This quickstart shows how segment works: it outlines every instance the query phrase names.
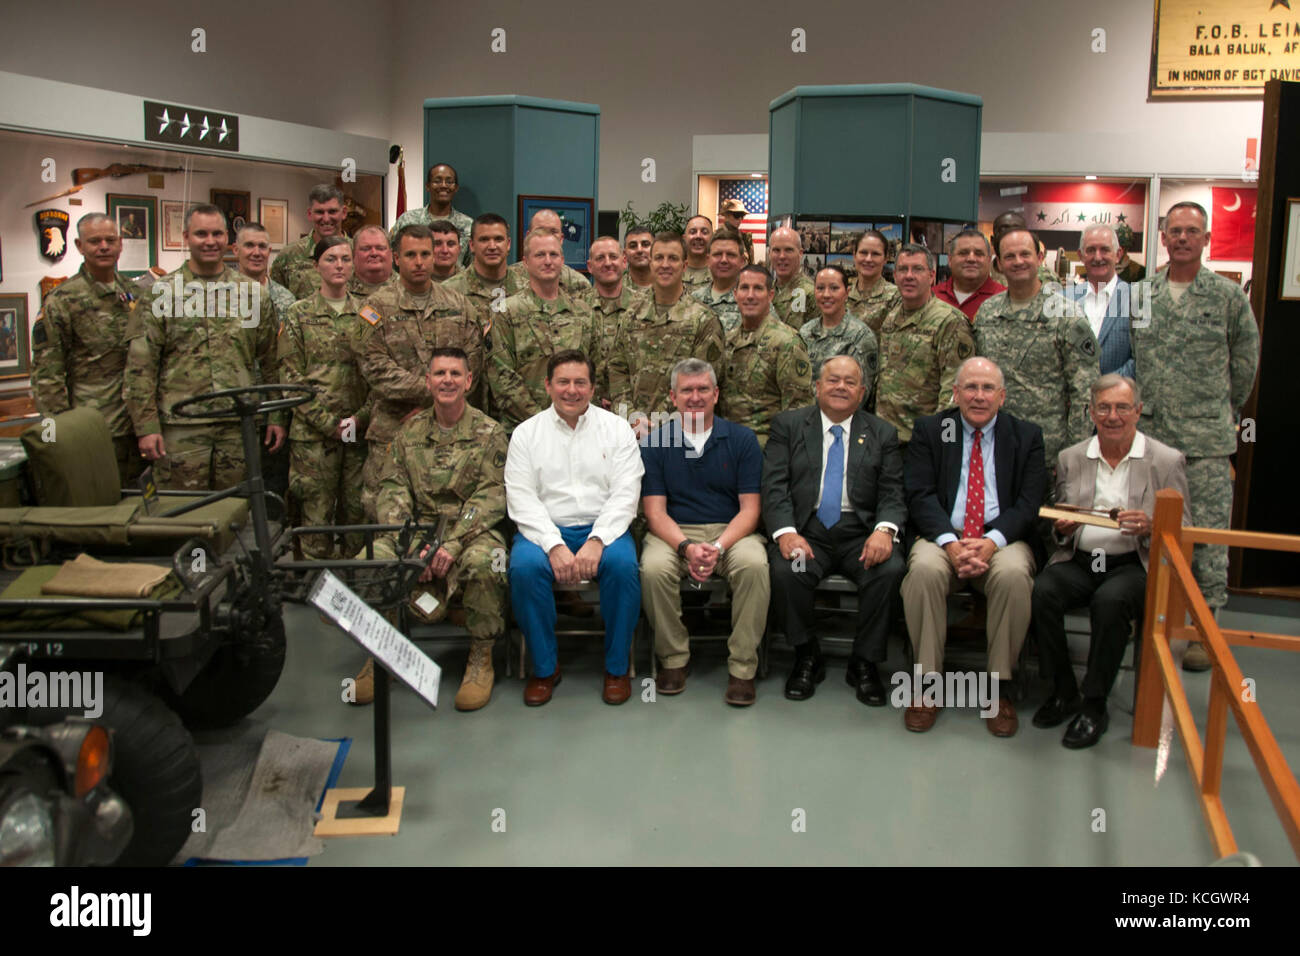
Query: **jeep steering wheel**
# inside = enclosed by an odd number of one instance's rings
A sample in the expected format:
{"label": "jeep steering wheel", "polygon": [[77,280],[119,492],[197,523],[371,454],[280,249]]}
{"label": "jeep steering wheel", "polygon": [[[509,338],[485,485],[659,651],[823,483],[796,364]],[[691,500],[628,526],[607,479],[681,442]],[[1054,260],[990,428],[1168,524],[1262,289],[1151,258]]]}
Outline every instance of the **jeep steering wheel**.
{"label": "jeep steering wheel", "polygon": [[[296,407],[309,401],[316,391],[314,386],[299,384],[285,384],[268,383],[215,391],[191,397],[174,404],[171,409],[172,414],[178,418],[208,420],[250,416]],[[257,398],[263,394],[280,392],[299,393],[288,397],[263,401]],[[218,407],[199,410],[187,410],[187,406],[217,401]]]}

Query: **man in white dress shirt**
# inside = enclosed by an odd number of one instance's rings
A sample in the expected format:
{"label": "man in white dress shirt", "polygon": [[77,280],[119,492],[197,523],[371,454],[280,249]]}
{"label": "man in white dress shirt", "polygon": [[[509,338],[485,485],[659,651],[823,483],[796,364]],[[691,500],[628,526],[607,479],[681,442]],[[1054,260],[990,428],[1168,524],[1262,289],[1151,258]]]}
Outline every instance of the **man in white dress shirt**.
{"label": "man in white dress shirt", "polygon": [[1117,269],[1120,246],[1114,229],[1108,225],[1096,224],[1084,228],[1080,240],[1080,257],[1085,267],[1086,281],[1067,285],[1065,297],[1077,302],[1084,312],[1098,342],[1099,374],[1117,373],[1132,378],[1134,374],[1134,361],[1131,349],[1129,330],[1132,308],[1138,304],[1131,301],[1133,287],[1118,278]]}
{"label": "man in white dress shirt", "polygon": [[509,581],[513,609],[533,657],[534,676],[525,684],[524,701],[532,707],[547,703],[560,677],[556,653],[554,581],[566,585],[594,579],[600,583],[600,607],[605,626],[605,676],[602,697],[607,704],[622,704],[631,694],[627,675],[630,645],[640,611],[640,577],[634,542],[628,529],[636,513],[644,467],[636,437],[624,419],[590,404],[594,389],[594,363],[579,350],[557,351],[548,362],[545,388],[553,404],[515,427],[510,443],[505,468],[508,513],[517,526],[509,562]]}

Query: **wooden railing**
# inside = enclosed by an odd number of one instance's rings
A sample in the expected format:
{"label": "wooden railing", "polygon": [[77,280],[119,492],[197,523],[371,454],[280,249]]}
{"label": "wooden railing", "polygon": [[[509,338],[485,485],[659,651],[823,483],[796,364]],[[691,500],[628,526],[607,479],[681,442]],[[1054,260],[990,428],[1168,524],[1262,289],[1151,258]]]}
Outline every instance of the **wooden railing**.
{"label": "wooden railing", "polygon": [[[1194,543],[1300,552],[1300,537],[1263,533],[1182,527],[1183,500],[1177,492],[1167,489],[1157,492],[1152,536],[1132,741],[1137,746],[1156,747],[1159,739],[1163,698],[1167,693],[1210,834],[1220,857],[1238,852],[1220,795],[1228,710],[1232,712],[1294,851],[1300,859],[1300,788],[1258,706],[1252,683],[1246,681],[1228,645],[1300,651],[1300,636],[1221,629],[1204,599],[1190,568]],[[1206,736],[1202,744],[1169,643],[1174,639],[1200,639],[1212,664]],[[1183,623],[1190,612],[1191,625]]]}

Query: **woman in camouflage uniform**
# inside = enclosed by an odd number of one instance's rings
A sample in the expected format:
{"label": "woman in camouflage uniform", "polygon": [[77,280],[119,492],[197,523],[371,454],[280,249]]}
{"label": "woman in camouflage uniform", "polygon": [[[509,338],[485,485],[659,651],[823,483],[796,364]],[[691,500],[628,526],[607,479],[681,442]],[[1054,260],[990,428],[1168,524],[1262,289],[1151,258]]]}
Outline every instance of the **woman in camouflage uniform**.
{"label": "woman in camouflage uniform", "polygon": [[842,268],[833,263],[817,272],[815,279],[815,300],[820,314],[802,325],[799,334],[807,349],[811,365],[812,381],[817,382],[821,365],[829,358],[839,355],[849,355],[856,359],[862,369],[866,388],[863,406],[869,409],[874,390],[878,361],[878,342],[871,329],[848,311],[848,281]]}
{"label": "woman in camouflage uniform", "polygon": [[[355,340],[362,322],[358,314],[363,301],[346,290],[354,268],[350,243],[339,235],[320,239],[313,253],[320,284],[316,293],[295,303],[288,312],[277,344],[282,382],[316,386],[318,391],[311,401],[294,409],[291,433],[290,493],[297,506],[302,525],[362,524],[361,491],[367,444],[363,439],[369,416],[368,387],[356,359]],[[301,540],[304,556],[327,559],[332,553],[332,539],[326,535],[308,535]],[[345,542],[342,556],[354,554],[362,544],[359,538]]]}
{"label": "woman in camouflage uniform", "polygon": [[888,242],[882,233],[874,229],[867,229],[859,239],[854,254],[856,279],[848,293],[848,311],[856,318],[863,322],[878,336],[885,316],[900,300],[899,289],[883,277],[883,270],[887,260]]}

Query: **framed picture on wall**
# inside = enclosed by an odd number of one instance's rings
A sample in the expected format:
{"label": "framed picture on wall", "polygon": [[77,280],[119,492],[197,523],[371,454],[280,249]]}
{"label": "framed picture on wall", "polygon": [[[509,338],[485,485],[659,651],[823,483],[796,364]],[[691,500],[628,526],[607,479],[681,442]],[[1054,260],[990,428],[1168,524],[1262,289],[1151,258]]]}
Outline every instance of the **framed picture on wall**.
{"label": "framed picture on wall", "polygon": [[287,200],[260,198],[259,204],[258,220],[265,226],[269,236],[270,245],[274,249],[281,249],[287,242]]}
{"label": "framed picture on wall", "polygon": [[1287,212],[1284,236],[1283,254],[1281,263],[1282,285],[1279,298],[1286,300],[1300,300],[1300,198],[1288,198],[1287,203]]}
{"label": "framed picture on wall", "polygon": [[162,200],[161,205],[162,222],[161,229],[161,248],[166,251],[184,251],[187,247],[184,238],[184,216],[187,211],[199,203],[168,200]]}
{"label": "framed picture on wall", "polygon": [[122,239],[122,253],[117,266],[119,271],[132,278],[137,277],[157,265],[157,229],[158,201],[156,197],[108,193],[106,197],[106,212],[116,223]]}
{"label": "framed picture on wall", "polygon": [[28,315],[27,294],[0,294],[0,379],[26,378],[30,371],[30,352],[28,334]]}
{"label": "framed picture on wall", "polygon": [[228,233],[228,242],[233,245],[238,230],[252,218],[251,192],[212,188],[210,192],[210,203],[221,209],[226,218]]}
{"label": "framed picture on wall", "polygon": [[[518,199],[518,227],[521,238],[526,231],[528,224],[535,213],[544,209],[554,210],[560,217],[563,233],[563,247],[565,264],[578,271],[586,271],[590,244],[593,238],[594,214],[594,200],[585,198],[527,195],[520,195]],[[522,259],[522,238],[518,246],[518,254]]]}

